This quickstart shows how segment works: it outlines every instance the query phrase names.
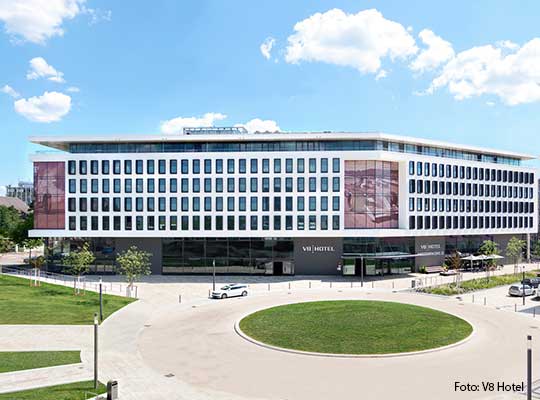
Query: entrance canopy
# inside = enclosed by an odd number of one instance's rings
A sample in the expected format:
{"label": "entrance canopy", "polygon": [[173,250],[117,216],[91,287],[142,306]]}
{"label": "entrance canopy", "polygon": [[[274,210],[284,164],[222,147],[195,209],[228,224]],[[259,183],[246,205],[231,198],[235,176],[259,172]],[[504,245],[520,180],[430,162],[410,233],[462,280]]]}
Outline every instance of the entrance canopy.
{"label": "entrance canopy", "polygon": [[354,258],[377,259],[400,259],[413,258],[423,256],[423,254],[413,254],[402,252],[381,252],[379,253],[344,253],[342,258]]}

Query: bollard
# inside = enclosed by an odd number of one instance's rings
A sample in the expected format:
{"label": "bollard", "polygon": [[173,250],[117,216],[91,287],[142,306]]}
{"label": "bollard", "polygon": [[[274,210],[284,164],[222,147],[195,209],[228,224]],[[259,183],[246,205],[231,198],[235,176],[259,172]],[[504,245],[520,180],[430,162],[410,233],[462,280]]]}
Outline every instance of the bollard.
{"label": "bollard", "polygon": [[392,281],[392,289],[394,289],[395,288],[394,281]]}
{"label": "bollard", "polygon": [[374,288],[374,281],[372,281],[372,288]]}
{"label": "bollard", "polygon": [[536,307],[534,307],[533,310],[533,318],[535,318],[536,312]]}
{"label": "bollard", "polygon": [[135,286],[135,298],[138,298],[138,286]]}
{"label": "bollard", "polygon": [[330,282],[330,288],[332,288],[332,282]]}
{"label": "bollard", "polygon": [[474,303],[474,293],[472,296],[472,303]]}
{"label": "bollard", "polygon": [[268,283],[268,291],[270,291],[270,283]]}
{"label": "bollard", "polygon": [[179,298],[179,303],[181,303],[181,294],[179,294],[178,300]]}
{"label": "bollard", "polygon": [[513,308],[515,308],[515,312],[517,312],[517,303],[515,303],[515,307]]}
{"label": "bollard", "polygon": [[351,280],[351,288],[353,288],[353,282]]}
{"label": "bollard", "polygon": [[311,289],[312,283],[310,280],[309,285],[310,290]]}
{"label": "bollard", "polygon": [[486,305],[486,297],[484,297],[484,305]]}
{"label": "bollard", "polygon": [[208,297],[209,299],[211,295],[211,291],[209,288],[208,293]]}
{"label": "bollard", "polygon": [[291,282],[289,282],[288,287],[289,291],[291,288]]}

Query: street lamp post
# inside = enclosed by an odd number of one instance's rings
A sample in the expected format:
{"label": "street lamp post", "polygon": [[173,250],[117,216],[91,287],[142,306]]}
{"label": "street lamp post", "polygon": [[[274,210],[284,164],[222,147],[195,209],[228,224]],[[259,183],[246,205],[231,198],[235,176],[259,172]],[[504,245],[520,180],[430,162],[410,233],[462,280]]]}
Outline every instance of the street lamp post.
{"label": "street lamp post", "polygon": [[526,268],[522,267],[522,297],[523,305],[525,305],[525,269]]}
{"label": "street lamp post", "polygon": [[98,327],[99,325],[98,316],[96,312],[94,315],[94,389],[98,389]]}
{"label": "street lamp post", "polygon": [[532,400],[532,336],[528,334],[527,339],[527,400]]}
{"label": "street lamp post", "polygon": [[100,322],[104,321],[103,320],[103,304],[102,285],[102,277],[100,277],[99,280],[99,294],[100,312],[99,311],[100,318]]}
{"label": "street lamp post", "polygon": [[215,285],[216,266],[215,259],[213,259],[213,291],[215,291],[216,290]]}
{"label": "street lamp post", "polygon": [[364,259],[363,257],[359,260],[361,260],[360,266],[361,272],[361,286],[363,289],[364,283]]}

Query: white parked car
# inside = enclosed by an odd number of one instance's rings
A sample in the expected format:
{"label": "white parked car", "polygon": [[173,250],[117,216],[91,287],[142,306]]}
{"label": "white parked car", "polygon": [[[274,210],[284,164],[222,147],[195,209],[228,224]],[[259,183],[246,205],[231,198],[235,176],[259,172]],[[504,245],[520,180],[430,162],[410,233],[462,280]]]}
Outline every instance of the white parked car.
{"label": "white parked car", "polygon": [[224,299],[230,297],[248,296],[248,289],[247,285],[243,284],[229,284],[217,290],[211,292],[211,297],[215,299]]}
{"label": "white parked car", "polygon": [[522,297],[524,294],[525,291],[525,296],[533,295],[535,294],[535,290],[531,287],[527,285],[517,284],[515,284],[510,286],[508,293],[511,296],[517,296]]}

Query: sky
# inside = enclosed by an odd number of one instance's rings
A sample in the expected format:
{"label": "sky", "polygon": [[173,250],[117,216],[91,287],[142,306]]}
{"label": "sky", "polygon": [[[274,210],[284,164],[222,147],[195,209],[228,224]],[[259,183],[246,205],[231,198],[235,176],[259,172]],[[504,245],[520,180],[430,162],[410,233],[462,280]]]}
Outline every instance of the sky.
{"label": "sky", "polygon": [[196,0],[116,1],[94,0],[0,0],[0,185],[15,184],[19,180],[31,180],[32,170],[29,154],[44,149],[27,142],[30,135],[181,134],[183,126],[243,126],[250,131],[379,131],[540,155],[538,141],[540,121],[540,3],[536,1],[456,1],[450,2],[412,1]]}

